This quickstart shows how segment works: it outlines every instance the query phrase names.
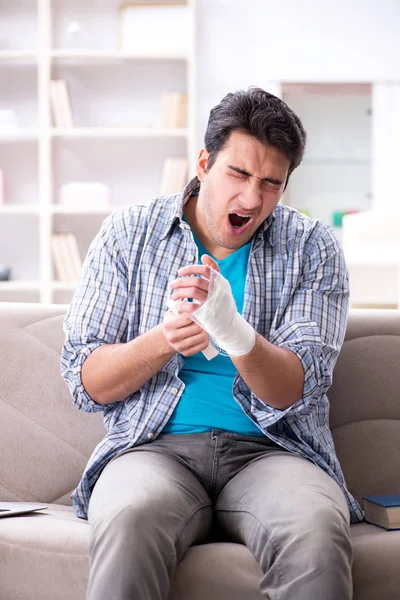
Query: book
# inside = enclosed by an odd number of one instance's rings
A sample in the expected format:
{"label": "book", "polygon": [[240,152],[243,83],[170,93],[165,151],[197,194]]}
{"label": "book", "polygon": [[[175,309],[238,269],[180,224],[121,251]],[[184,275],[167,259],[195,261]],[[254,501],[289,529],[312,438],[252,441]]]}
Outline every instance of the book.
{"label": "book", "polygon": [[161,97],[162,107],[162,126],[166,128],[181,128],[185,127],[187,119],[187,95],[177,92],[164,92]]}
{"label": "book", "polygon": [[365,504],[365,520],[369,523],[374,524],[388,530],[393,530],[400,529],[400,494],[388,494],[390,495],[367,496],[363,497]]}
{"label": "book", "polygon": [[66,245],[70,262],[71,275],[72,275],[74,281],[78,280],[80,276],[82,265],[82,261],[78,245],[76,236],[72,233],[64,234],[65,245]]}
{"label": "book", "polygon": [[181,192],[187,182],[188,162],[186,158],[173,157],[169,157],[164,160],[161,177],[160,188],[160,195],[167,195]]}
{"label": "book", "polygon": [[73,128],[73,119],[71,106],[67,86],[65,80],[50,80],[50,99],[52,110],[54,123],[56,127],[65,128]]}
{"label": "book", "polygon": [[68,282],[70,281],[69,276],[67,265],[67,258],[64,253],[64,250],[59,234],[51,234],[51,247],[55,277],[59,281]]}
{"label": "book", "polygon": [[56,233],[51,235],[51,243],[54,267],[57,280],[65,282],[76,282],[79,278],[82,265],[82,262],[76,238],[74,234],[70,233]]}

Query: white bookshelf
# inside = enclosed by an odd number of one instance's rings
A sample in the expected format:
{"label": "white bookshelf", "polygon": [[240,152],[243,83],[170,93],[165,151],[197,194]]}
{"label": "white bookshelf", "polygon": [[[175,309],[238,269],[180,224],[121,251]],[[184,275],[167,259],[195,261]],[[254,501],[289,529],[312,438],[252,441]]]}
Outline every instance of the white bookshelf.
{"label": "white bookshelf", "polygon": [[[195,93],[194,86],[195,0],[181,1],[188,8],[189,46],[187,51],[163,53],[157,50],[140,53],[120,50],[120,6],[124,3],[117,0],[98,0],[92,3],[83,3],[79,0],[21,0],[2,4],[0,14],[0,110],[13,110],[18,118],[17,126],[4,128],[0,125],[0,167],[4,175],[4,202],[0,204],[0,263],[12,267],[11,281],[0,282],[0,301],[18,301],[67,304],[71,298],[76,284],[56,280],[51,252],[51,234],[72,231],[76,236],[82,258],[106,215],[127,205],[145,201],[158,194],[163,162],[168,156],[187,157],[190,177],[195,163]],[[60,186],[74,181],[101,181],[111,188],[111,203],[105,207],[68,207],[58,203]],[[74,128],[55,128],[50,103],[50,82],[53,78],[66,80],[74,121]],[[188,95],[188,114],[186,126],[181,128],[163,128],[161,116],[161,94],[168,90]]]}

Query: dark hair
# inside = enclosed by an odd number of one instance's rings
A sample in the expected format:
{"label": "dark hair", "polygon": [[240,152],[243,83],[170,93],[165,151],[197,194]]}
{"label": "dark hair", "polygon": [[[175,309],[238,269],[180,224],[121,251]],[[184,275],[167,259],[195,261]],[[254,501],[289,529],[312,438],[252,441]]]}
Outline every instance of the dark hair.
{"label": "dark hair", "polygon": [[303,157],[306,140],[306,133],[299,118],[287,105],[284,101],[260,88],[250,87],[247,91],[241,90],[226,95],[219,104],[211,110],[205,136],[205,146],[210,155],[207,166],[207,171],[211,168],[220,150],[224,147],[233,131],[238,131],[250,134],[259,140],[262,144],[273,146],[282,152],[290,161],[288,179],[293,170],[300,164]]}

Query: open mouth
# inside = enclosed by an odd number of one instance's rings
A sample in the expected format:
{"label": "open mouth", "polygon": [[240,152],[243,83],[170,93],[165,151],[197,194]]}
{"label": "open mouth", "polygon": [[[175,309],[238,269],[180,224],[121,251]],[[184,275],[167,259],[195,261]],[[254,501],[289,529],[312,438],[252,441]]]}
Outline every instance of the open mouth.
{"label": "open mouth", "polygon": [[250,220],[251,217],[238,214],[239,213],[232,213],[230,214],[229,215],[229,220],[231,225],[236,229],[240,229],[244,227]]}

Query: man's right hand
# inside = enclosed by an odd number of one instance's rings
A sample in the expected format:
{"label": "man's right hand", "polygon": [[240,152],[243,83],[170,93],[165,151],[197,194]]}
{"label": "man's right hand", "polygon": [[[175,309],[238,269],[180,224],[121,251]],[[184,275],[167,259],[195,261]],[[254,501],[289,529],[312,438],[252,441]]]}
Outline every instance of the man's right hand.
{"label": "man's right hand", "polygon": [[185,314],[176,315],[170,310],[168,310],[161,325],[164,336],[170,347],[184,356],[188,357],[202,351],[208,347],[209,343],[209,336],[207,332],[194,322]]}

